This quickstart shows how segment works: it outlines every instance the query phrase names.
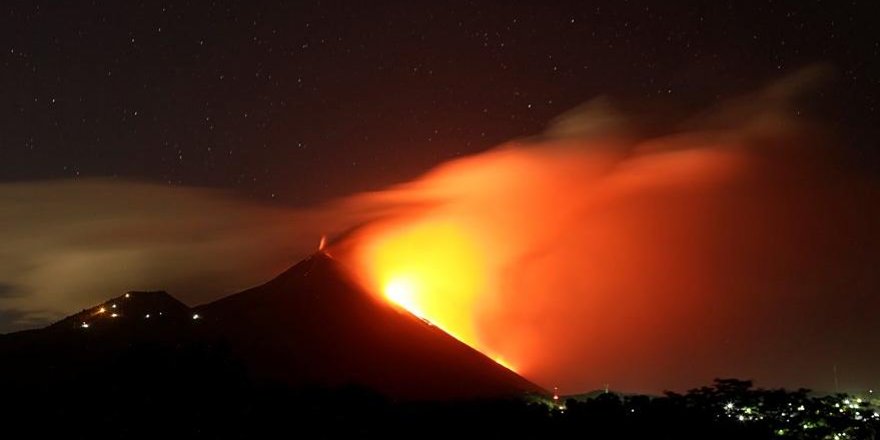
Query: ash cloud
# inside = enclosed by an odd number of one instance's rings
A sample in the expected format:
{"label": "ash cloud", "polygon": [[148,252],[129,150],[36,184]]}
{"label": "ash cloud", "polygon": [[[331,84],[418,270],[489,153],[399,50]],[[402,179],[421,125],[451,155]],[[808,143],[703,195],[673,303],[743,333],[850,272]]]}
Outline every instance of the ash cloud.
{"label": "ash cloud", "polygon": [[610,386],[621,390],[654,392],[698,386],[718,377],[750,377],[767,386],[804,386],[833,391],[835,364],[842,388],[852,389],[877,388],[880,338],[880,273],[874,269],[880,260],[880,184],[857,163],[858,153],[836,143],[825,128],[805,116],[811,97],[809,91],[830,75],[827,68],[813,66],[748,95],[727,101],[694,115],[621,109],[606,99],[591,102],[560,118],[543,135],[512,142],[485,153],[444,164],[411,183],[349,200],[356,206],[385,206],[392,214],[368,227],[347,244],[357,267],[358,249],[406,224],[445,219],[480,237],[491,287],[478,298],[479,307],[467,311],[479,330],[478,347],[512,361],[521,373],[541,384],[573,392]]}

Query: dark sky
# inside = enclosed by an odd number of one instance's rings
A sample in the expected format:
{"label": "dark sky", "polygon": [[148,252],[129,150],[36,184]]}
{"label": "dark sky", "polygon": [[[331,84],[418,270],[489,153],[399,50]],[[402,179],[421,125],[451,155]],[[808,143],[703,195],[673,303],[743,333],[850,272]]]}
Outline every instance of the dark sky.
{"label": "dark sky", "polygon": [[254,198],[301,205],[409,179],[443,160],[481,151],[510,138],[537,132],[554,116],[597,95],[608,94],[641,102],[657,97],[696,107],[736,94],[810,63],[828,63],[836,69],[836,81],[820,95],[818,109],[843,139],[875,159],[880,78],[880,40],[873,1],[554,2],[54,2],[5,2],[0,13],[0,82],[4,96],[0,108],[0,182],[108,176],[180,185],[230,188]]}

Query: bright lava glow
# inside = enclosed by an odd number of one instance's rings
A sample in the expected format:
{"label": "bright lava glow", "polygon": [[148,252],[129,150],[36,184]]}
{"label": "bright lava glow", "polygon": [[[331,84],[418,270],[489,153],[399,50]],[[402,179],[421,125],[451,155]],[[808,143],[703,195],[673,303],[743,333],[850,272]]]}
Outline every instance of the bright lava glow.
{"label": "bright lava glow", "polygon": [[468,345],[479,347],[473,312],[480,307],[476,300],[486,288],[485,271],[482,267],[483,261],[475,239],[465,228],[452,222],[432,220],[383,231],[369,246],[362,250],[360,257],[368,269],[363,275],[371,291],[378,292],[387,300],[430,322]]}
{"label": "bright lava glow", "polygon": [[[495,362],[509,370],[516,372],[516,369],[502,358],[497,356],[493,358]],[[558,395],[555,395],[556,399],[557,401],[558,399]]]}
{"label": "bright lava glow", "polygon": [[513,371],[517,370],[506,357],[502,358],[482,343],[474,318],[482,305],[479,300],[489,293],[485,255],[479,245],[481,240],[464,225],[451,220],[433,220],[412,223],[400,228],[390,228],[379,231],[359,255],[363,265],[358,266],[369,269],[362,275],[371,291],[380,292],[383,298],[444,331],[459,340],[478,349],[502,366]]}
{"label": "bright lava glow", "polygon": [[393,302],[403,307],[418,316],[422,317],[423,313],[419,309],[416,299],[417,292],[415,285],[411,279],[404,277],[393,278],[385,287],[384,292],[386,297]]}

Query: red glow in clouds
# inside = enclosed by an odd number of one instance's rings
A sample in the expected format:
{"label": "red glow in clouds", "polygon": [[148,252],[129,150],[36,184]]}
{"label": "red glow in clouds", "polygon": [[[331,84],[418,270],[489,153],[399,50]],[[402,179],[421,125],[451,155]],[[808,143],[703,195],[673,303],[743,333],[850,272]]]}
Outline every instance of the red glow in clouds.
{"label": "red glow in clouds", "polygon": [[861,310],[878,310],[877,294],[869,289],[880,285],[869,263],[878,260],[876,185],[861,178],[836,174],[839,155],[823,146],[805,128],[788,117],[790,96],[811,73],[806,73],[696,119],[685,120],[668,136],[634,140],[615,116],[588,108],[562,120],[543,137],[502,146],[495,150],[442,165],[413,183],[351,199],[351,205],[383,212],[381,218],[358,229],[339,245],[340,254],[370,289],[546,387],[557,385],[566,392],[600,388],[605,383],[622,390],[659,391],[658,386],[677,389],[705,383],[718,376],[754,378],[776,386],[831,383],[831,363],[844,364],[855,381],[870,377],[869,362],[838,346],[839,339],[867,346],[877,341],[869,324],[840,322],[838,317]]}

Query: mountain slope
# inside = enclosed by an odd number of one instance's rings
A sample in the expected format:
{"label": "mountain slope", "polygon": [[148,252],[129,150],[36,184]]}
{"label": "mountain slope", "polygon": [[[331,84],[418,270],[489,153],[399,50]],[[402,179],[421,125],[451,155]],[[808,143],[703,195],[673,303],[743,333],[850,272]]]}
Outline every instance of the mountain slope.
{"label": "mountain slope", "polygon": [[314,384],[328,386],[356,384],[399,399],[433,400],[514,396],[529,392],[543,393],[540,388],[433,326],[405,311],[395,308],[364,291],[351,281],[339,263],[323,253],[318,253],[288,270],[268,283],[195,309],[209,334],[222,336],[235,355],[244,359],[255,373],[294,385]]}
{"label": "mountain slope", "polygon": [[[62,320],[46,328],[0,336],[0,385],[25,393],[41,388],[51,398],[55,389],[77,394],[88,392],[88,382],[111,380],[120,388],[132,387],[130,382],[148,377],[152,384],[176,384],[166,394],[198,382],[201,389],[210,389],[240,380],[296,388],[308,387],[333,388],[356,386],[396,400],[450,400],[505,397],[545,391],[426,322],[369,294],[353,283],[339,263],[321,252],[299,263],[265,284],[192,309],[163,292],[130,292]],[[234,377],[226,380],[217,372],[233,371]],[[151,387],[137,389],[150,395]]]}

